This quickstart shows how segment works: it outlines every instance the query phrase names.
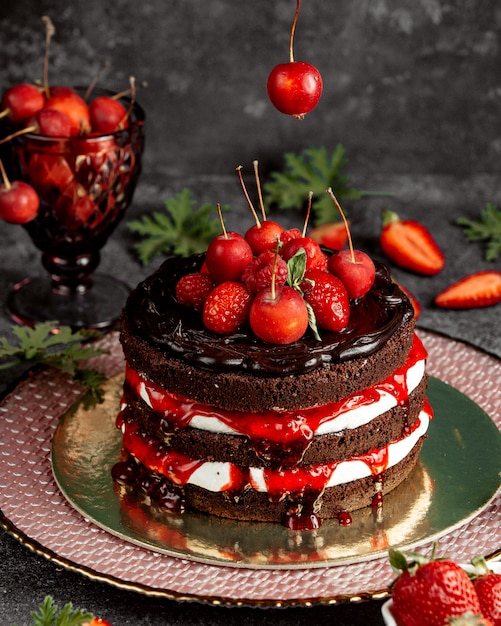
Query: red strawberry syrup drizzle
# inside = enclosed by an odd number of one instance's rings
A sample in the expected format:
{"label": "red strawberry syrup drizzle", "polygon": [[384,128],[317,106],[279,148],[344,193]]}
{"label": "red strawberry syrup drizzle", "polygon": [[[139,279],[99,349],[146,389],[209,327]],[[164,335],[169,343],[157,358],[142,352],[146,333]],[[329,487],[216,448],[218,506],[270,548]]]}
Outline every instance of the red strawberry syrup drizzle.
{"label": "red strawberry syrup drizzle", "polygon": [[[339,461],[318,466],[302,467],[297,466],[319,425],[350,409],[369,404],[379,399],[382,390],[391,393],[401,406],[408,405],[407,370],[418,361],[426,358],[427,352],[416,335],[406,364],[387,379],[371,388],[355,394],[340,402],[305,410],[298,415],[288,411],[271,411],[255,414],[218,410],[169,394],[128,367],[126,373],[128,391],[139,394],[140,385],[144,384],[153,409],[166,418],[172,430],[187,427],[195,414],[217,418],[237,432],[247,436],[252,447],[258,455],[273,462],[274,467],[264,469],[264,479],[270,502],[277,502],[286,497],[290,505],[284,524],[291,530],[304,530],[318,528],[322,523],[315,511],[315,503],[322,494]],[[141,430],[125,409],[117,416],[117,427],[123,431],[123,449],[148,470],[168,479],[173,485],[173,498],[186,485],[195,470],[205,463],[174,451],[157,439]],[[368,465],[376,485],[376,492],[373,501],[373,509],[378,512],[382,505],[382,487],[388,463],[388,447],[384,446],[356,458]],[[231,464],[229,481],[222,489],[229,497],[235,499],[254,483],[249,468],[241,468]],[[127,479],[121,463],[114,467],[114,476],[120,482],[132,482],[133,478]],[[352,522],[349,512],[340,510],[338,516],[340,525],[348,525]],[[411,426],[404,427],[401,439],[406,437],[420,425],[419,419]],[[425,410],[432,416],[431,407],[426,403]]]}

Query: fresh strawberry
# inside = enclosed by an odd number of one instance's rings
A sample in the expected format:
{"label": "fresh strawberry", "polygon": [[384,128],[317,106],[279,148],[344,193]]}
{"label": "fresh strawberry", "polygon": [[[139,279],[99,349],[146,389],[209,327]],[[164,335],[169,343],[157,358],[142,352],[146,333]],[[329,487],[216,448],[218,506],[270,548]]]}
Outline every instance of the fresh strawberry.
{"label": "fresh strawberry", "polygon": [[451,285],[441,292],[435,298],[435,304],[443,308],[456,309],[460,309],[477,308],[491,306],[501,302],[501,272],[493,270],[487,270],[471,274],[463,278]]}
{"label": "fresh strawberry", "polygon": [[233,333],[239,330],[248,320],[252,297],[246,286],[242,283],[230,281],[226,281],[218,285],[210,292],[205,301],[203,309],[203,321],[206,328],[218,334],[224,335]]}
{"label": "fresh strawberry", "polygon": [[339,250],[345,247],[348,240],[348,234],[345,226],[343,222],[332,222],[320,225],[314,228],[309,232],[309,236],[319,244],[334,250]]}
{"label": "fresh strawberry", "polygon": [[[260,254],[251,261],[244,270],[241,279],[248,288],[250,292],[254,294],[263,289],[270,287],[272,279],[276,254],[270,250]],[[278,255],[276,259],[275,276],[275,285],[284,285],[288,276],[288,272],[287,263]]]}
{"label": "fresh strawberry", "polygon": [[392,591],[393,605],[392,609],[399,626],[444,626],[450,617],[460,616],[469,611],[475,614],[481,614],[479,599],[472,582],[465,571],[457,564],[449,560],[435,559],[435,546],[430,560],[419,554],[411,554],[412,561],[408,562],[406,556],[397,550],[391,549],[389,553],[391,565],[395,571],[401,571],[400,575],[393,584]]}
{"label": "fresh strawberry", "polygon": [[383,223],[380,235],[380,244],[384,254],[398,266],[416,273],[426,275],[434,275],[439,273],[445,265],[445,259],[444,255],[428,229],[418,221],[412,220],[401,220],[397,214],[391,211],[383,211]]}
{"label": "fresh strawberry", "polygon": [[306,301],[311,307],[315,315],[316,322],[319,328],[332,331],[339,331],[346,327],[348,323],[350,311],[350,306],[348,293],[344,285],[340,279],[325,271],[319,270],[310,270],[305,273],[305,280],[301,286]]}
{"label": "fresh strawberry", "polygon": [[422,311],[422,307],[419,301],[414,294],[405,287],[400,283],[398,283],[399,287],[404,294],[408,297],[413,307],[414,311],[414,317],[416,321],[420,316]]}
{"label": "fresh strawberry", "polygon": [[480,601],[482,612],[485,616],[491,620],[493,626],[501,626],[501,573],[496,573],[490,570],[483,556],[475,556],[472,560],[476,573],[473,583]]}
{"label": "fresh strawberry", "polygon": [[487,618],[479,614],[475,614],[469,611],[461,616],[455,617],[449,617],[444,626],[452,625],[457,626],[493,626],[493,623]]}
{"label": "fresh strawberry", "polygon": [[206,273],[196,272],[184,275],[180,278],[175,287],[176,297],[179,303],[194,309],[196,311],[201,312],[205,301],[207,297],[214,287],[214,283],[210,275]]}

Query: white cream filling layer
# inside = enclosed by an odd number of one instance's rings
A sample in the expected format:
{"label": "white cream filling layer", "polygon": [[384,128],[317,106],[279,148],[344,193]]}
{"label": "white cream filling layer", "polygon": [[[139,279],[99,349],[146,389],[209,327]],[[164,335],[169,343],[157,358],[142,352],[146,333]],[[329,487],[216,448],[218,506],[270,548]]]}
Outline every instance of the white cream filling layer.
{"label": "white cream filling layer", "polygon": [[[232,464],[227,462],[204,462],[190,476],[188,483],[213,492],[224,491],[232,482]],[[326,483],[327,488],[346,483],[371,476],[372,472],[370,462],[366,462],[359,457],[335,464],[317,467],[318,472],[332,472]],[[425,434],[428,428],[430,417],[424,409],[419,416],[420,424],[408,436],[387,445],[387,458],[385,469],[392,467],[404,459],[410,452],[419,439]],[[267,492],[266,472],[271,472],[260,468],[250,468],[251,484],[252,488],[260,492]]]}
{"label": "white cream filling layer", "polygon": [[[318,427],[312,434],[313,436],[334,433],[349,429],[353,429],[367,424],[379,416],[397,406],[398,402],[397,398],[381,386],[375,385],[374,387],[378,392],[380,398],[369,404],[359,404],[339,414],[337,413],[321,422]],[[217,412],[212,415],[205,415],[195,413],[189,422],[188,426],[205,431],[214,433],[238,435],[245,435],[217,418]],[[425,374],[426,359],[421,359],[408,368],[405,374],[405,384],[409,395],[417,388]],[[139,394],[143,401],[155,411],[154,403],[151,399],[146,385],[142,382],[139,387]],[[248,414],[249,419],[252,419],[252,414]]]}

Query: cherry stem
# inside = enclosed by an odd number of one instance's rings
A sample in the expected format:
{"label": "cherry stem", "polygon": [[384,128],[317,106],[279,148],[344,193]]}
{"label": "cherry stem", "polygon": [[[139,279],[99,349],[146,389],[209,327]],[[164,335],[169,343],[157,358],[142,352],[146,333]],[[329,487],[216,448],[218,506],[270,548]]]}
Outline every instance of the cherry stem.
{"label": "cherry stem", "polygon": [[5,188],[8,190],[11,188],[11,185],[2,161],[0,158],[0,170]]}
{"label": "cherry stem", "polygon": [[272,269],[271,285],[270,289],[272,301],[276,299],[276,274],[278,262],[278,254],[279,248],[278,243],[275,248],[275,252],[273,264]]}
{"label": "cherry stem", "polygon": [[42,19],[45,24],[46,28],[46,39],[44,60],[43,81],[43,87],[46,97],[49,98],[50,94],[48,78],[49,58],[49,50],[50,44],[52,37],[55,33],[55,28],[51,20],[48,16],[43,16]]}
{"label": "cherry stem", "polygon": [[331,188],[329,187],[327,190],[327,192],[331,197],[339,211],[339,212],[344,223],[348,238],[349,248],[352,262],[355,263],[354,250],[350,231],[349,227],[348,222],[342,209],[340,205]]}
{"label": "cherry stem", "polygon": [[262,193],[258,170],[258,161],[254,159],[253,163],[255,175],[260,207],[264,222],[267,219],[263,200]]}
{"label": "cherry stem", "polygon": [[258,216],[252,203],[249,196],[244,183],[242,173],[242,167],[241,165],[236,168],[244,194],[248,203],[248,204],[256,222],[257,227],[260,228],[261,226]]}
{"label": "cherry stem", "polygon": [[109,64],[106,60],[105,62],[103,62],[100,70],[98,73],[91,82],[88,87],[84,95],[84,99],[86,102],[89,98],[97,83],[97,82],[102,74]]}
{"label": "cherry stem", "polygon": [[220,203],[217,203],[217,208],[218,214],[222,229],[223,234],[226,240],[227,238],[228,240],[228,235],[225,227],[224,220],[222,215],[222,211]]}
{"label": "cherry stem", "polygon": [[310,216],[312,204],[312,201],[313,193],[310,189],[308,196],[308,205],[305,219],[303,227],[302,236],[305,237]]}
{"label": "cherry stem", "polygon": [[297,0],[297,5],[295,14],[291,29],[290,35],[289,46],[289,52],[290,62],[292,63],[294,62],[293,45],[294,35],[297,22],[300,8],[300,0]]}
{"label": "cherry stem", "polygon": [[0,145],[5,143],[15,138],[15,137],[30,133],[37,132],[39,127],[32,125],[19,130],[7,136],[0,139]]}
{"label": "cherry stem", "polygon": [[8,116],[11,111],[11,109],[9,108],[7,108],[0,112],[0,119],[2,119],[4,117]]}

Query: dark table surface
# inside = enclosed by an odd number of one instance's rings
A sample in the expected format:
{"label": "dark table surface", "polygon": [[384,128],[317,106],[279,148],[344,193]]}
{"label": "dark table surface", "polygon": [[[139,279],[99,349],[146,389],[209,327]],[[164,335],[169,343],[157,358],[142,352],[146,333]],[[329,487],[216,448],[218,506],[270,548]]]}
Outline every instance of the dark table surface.
{"label": "dark table surface", "polygon": [[[286,609],[234,608],[217,607],[198,602],[182,603],[121,589],[104,582],[93,580],[80,573],[71,571],[31,551],[6,531],[0,530],[0,616],[5,624],[30,624],[30,611],[34,610],[48,593],[61,605],[70,600],[76,607],[83,607],[108,620],[115,626],[130,624],[152,625],[237,624],[258,624],[264,620],[272,624],[334,623],[343,626],[362,624],[383,624],[380,614],[381,601],[351,602]],[[404,217],[416,217],[432,229],[447,258],[446,268],[439,276],[427,279],[392,267],[394,274],[418,297],[423,307],[420,325],[501,357],[501,337],[499,331],[500,307],[457,312],[440,310],[433,306],[433,296],[449,283],[472,271],[490,268],[500,269],[500,261],[485,262],[483,243],[466,243],[463,232],[454,222],[459,214],[475,218],[487,202],[500,197],[498,179],[485,177],[456,180],[438,177],[394,176],[368,182],[368,188],[391,191],[393,195],[386,198],[369,198],[348,204],[355,243],[377,258],[382,258],[377,239],[380,227],[380,212],[383,207],[394,209]],[[135,240],[127,226],[127,221],[152,210],[162,210],[164,200],[188,186],[199,201],[224,202],[232,206],[227,219],[227,227],[242,231],[251,224],[238,183],[233,176],[161,179],[146,175],[142,179],[129,212],[103,250],[100,271],[117,275],[133,286],[163,260],[159,256],[147,268],[140,265],[133,247]],[[2,225],[0,232],[0,298],[3,302],[12,286],[26,276],[41,273],[39,254],[21,227]],[[2,371],[0,392],[9,393],[23,371]],[[0,335],[13,339],[11,321],[3,308],[0,312]],[[276,218],[288,225],[300,225],[301,214],[287,213]]]}

